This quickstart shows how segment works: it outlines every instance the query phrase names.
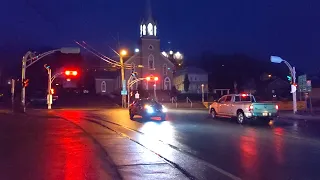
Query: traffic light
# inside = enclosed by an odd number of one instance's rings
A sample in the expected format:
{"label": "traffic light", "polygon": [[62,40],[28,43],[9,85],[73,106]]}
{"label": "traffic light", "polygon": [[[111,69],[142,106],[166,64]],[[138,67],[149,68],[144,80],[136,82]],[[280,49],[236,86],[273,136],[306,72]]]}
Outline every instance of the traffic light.
{"label": "traffic light", "polygon": [[287,77],[288,81],[292,82],[290,81],[292,81],[292,77],[288,75]]}
{"label": "traffic light", "polygon": [[23,88],[24,87],[27,87],[29,84],[29,79],[25,79],[22,83]]}
{"label": "traffic light", "polygon": [[158,77],[150,76],[146,77],[146,80],[149,81],[158,81],[160,79]]}

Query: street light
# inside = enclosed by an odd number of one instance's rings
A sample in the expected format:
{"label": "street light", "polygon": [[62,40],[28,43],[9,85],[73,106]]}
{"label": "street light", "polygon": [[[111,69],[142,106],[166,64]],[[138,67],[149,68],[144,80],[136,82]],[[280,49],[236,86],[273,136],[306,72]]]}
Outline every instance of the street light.
{"label": "street light", "polygon": [[26,77],[26,72],[27,68],[31,66],[35,63],[39,61],[41,59],[56,52],[60,52],[66,54],[79,54],[80,52],[80,48],[66,47],[62,48],[53,50],[37,55],[36,56],[34,52],[29,51],[23,56],[22,61],[22,68],[21,77],[22,75],[21,81],[23,84],[21,94],[21,103],[23,108],[23,112],[26,112],[26,103],[25,101],[26,97],[26,93],[25,89],[26,89],[25,83]]}
{"label": "street light", "polygon": [[120,55],[122,56],[126,56],[127,55],[127,51],[125,50],[121,50]]}
{"label": "street light", "polygon": [[204,84],[201,85],[202,89],[202,102],[204,102]]}
{"label": "street light", "polygon": [[123,57],[127,55],[127,51],[123,49],[124,50],[120,50],[120,54],[118,54],[120,58],[121,73],[122,89],[121,93],[122,97],[122,107],[125,108],[126,106],[126,94],[127,96],[126,80],[124,78],[124,66]]}
{"label": "street light", "polygon": [[271,56],[270,60],[272,61],[270,62],[276,63],[280,63],[284,62],[286,64],[290,71],[292,79],[291,88],[291,92],[293,96],[293,113],[295,114],[297,111],[297,107],[296,90],[296,74],[295,67],[293,67],[285,60],[278,56]]}

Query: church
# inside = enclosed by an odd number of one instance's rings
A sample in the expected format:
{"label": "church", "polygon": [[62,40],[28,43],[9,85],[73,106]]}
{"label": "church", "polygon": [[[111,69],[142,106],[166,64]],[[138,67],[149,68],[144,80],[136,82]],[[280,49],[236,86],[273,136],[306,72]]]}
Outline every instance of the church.
{"label": "church", "polygon": [[[137,89],[139,83],[147,90],[153,90],[155,85],[157,90],[171,90],[172,87],[173,73],[175,66],[161,51],[160,46],[160,40],[158,37],[158,32],[159,30],[156,22],[152,15],[152,10],[150,0],[147,0],[146,15],[139,26],[140,31],[139,48],[139,52],[137,52],[131,57],[124,62],[126,65],[130,65],[137,74],[135,79],[150,77],[158,77],[158,81],[153,81],[153,78],[149,81],[144,80],[137,83],[133,85],[132,89]],[[125,70],[125,79],[127,80],[131,77],[132,70]]]}

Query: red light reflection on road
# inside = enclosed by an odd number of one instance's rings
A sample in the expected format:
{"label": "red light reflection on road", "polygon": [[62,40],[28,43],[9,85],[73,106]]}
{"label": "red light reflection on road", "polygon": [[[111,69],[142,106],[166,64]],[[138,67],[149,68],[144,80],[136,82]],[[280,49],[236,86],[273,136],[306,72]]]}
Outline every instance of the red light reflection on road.
{"label": "red light reflection on road", "polygon": [[257,150],[256,133],[254,130],[250,129],[248,131],[247,129],[246,135],[241,136],[240,139],[240,145],[241,155],[240,153],[242,165],[245,170],[249,172],[254,172],[255,170],[255,168],[254,167],[257,160]]}
{"label": "red light reflection on road", "polygon": [[283,150],[284,146],[283,137],[282,135],[284,134],[284,130],[282,128],[276,127],[278,128],[273,128],[272,131],[273,131],[275,135],[274,136],[274,145],[276,154],[276,158],[279,164],[280,163],[284,163],[284,158],[283,154],[284,154]]}
{"label": "red light reflection on road", "polygon": [[85,113],[81,111],[77,110],[79,111],[75,110],[67,110],[63,111],[56,113],[61,117],[69,120],[73,122],[78,124],[79,122],[80,124],[81,120],[85,119]]}

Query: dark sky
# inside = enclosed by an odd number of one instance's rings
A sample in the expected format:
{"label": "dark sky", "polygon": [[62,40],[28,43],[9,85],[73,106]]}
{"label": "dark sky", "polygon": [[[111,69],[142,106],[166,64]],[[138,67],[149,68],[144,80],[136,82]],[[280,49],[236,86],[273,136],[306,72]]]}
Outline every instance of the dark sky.
{"label": "dark sky", "polygon": [[[168,41],[172,42],[171,47],[180,51],[188,57],[200,56],[203,51],[209,50],[215,53],[245,53],[256,58],[267,59],[271,55],[278,55],[307,71],[316,71],[320,69],[320,1],[316,0],[303,1],[299,0],[247,0],[243,1],[235,0],[153,0],[152,4],[154,16],[158,22],[159,34],[162,41],[162,49],[169,49]],[[73,40],[84,40],[101,51],[108,51],[108,44],[116,49],[116,41],[111,37],[119,35],[121,44],[133,50],[139,37],[139,24],[141,19],[145,14],[145,0],[8,0],[3,0],[0,9],[0,25],[1,29],[0,38],[0,48],[13,48],[30,49],[46,46],[56,47],[73,45]]]}

